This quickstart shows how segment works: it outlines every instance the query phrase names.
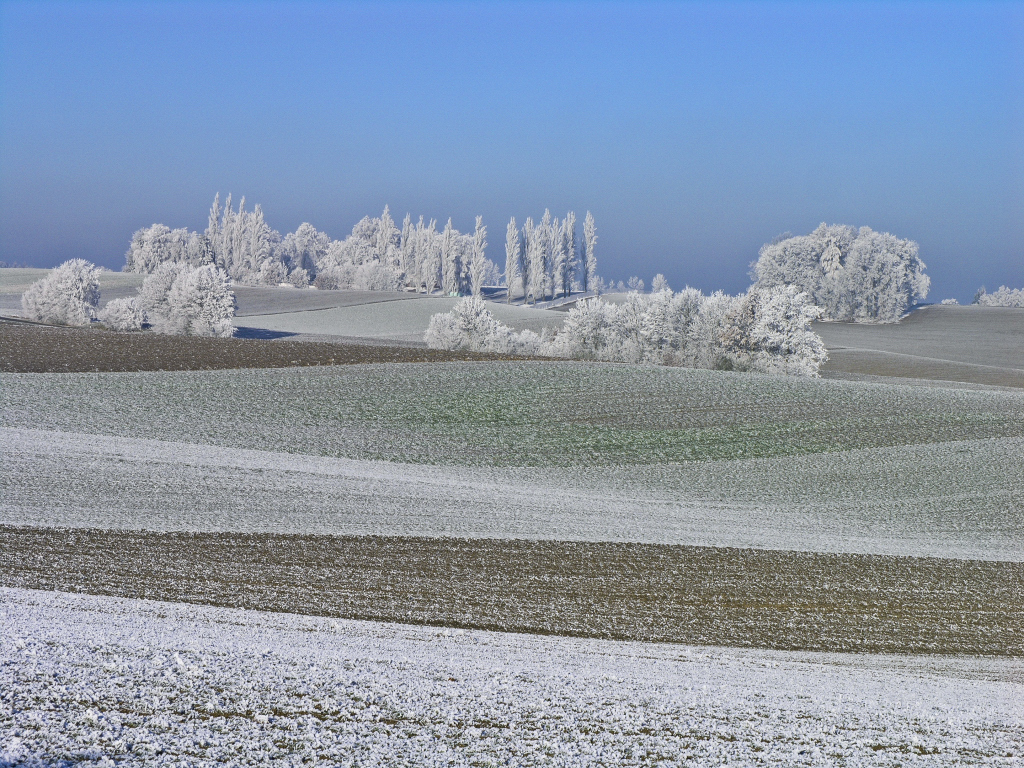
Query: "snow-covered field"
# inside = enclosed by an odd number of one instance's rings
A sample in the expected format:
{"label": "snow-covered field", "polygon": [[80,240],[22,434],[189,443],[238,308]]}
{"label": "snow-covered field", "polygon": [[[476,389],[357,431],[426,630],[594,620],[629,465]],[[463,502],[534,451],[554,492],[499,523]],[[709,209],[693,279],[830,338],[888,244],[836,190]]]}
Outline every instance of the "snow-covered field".
{"label": "snow-covered field", "polygon": [[918,309],[897,324],[871,325],[848,323],[816,323],[814,329],[822,338],[829,350],[830,360],[823,368],[823,375],[852,377],[879,376],[972,382],[985,385],[1024,387],[1024,309],[972,306],[935,305]]}
{"label": "snow-covered field", "polygon": [[1018,479],[1024,474],[1024,395],[1013,392],[973,391],[786,379],[689,370],[564,363],[451,363],[138,374],[7,374],[0,376],[0,434],[4,456],[0,521],[46,525],[320,533],[372,533],[634,541],[999,559],[1020,559],[1024,511]]}
{"label": "snow-covered field", "polygon": [[[767,377],[733,373],[571,362],[366,364],[266,370],[65,374],[0,374],[0,521],[7,539],[8,584],[291,610],[354,616],[558,633],[779,647],[750,628],[801,636],[785,647],[834,649],[816,622],[859,642],[874,630],[877,650],[971,652],[1013,653],[1021,614],[1017,573],[1024,549],[1024,392]],[[340,765],[1017,764],[1024,752],[1024,672],[1019,659],[779,652],[492,633],[338,620],[3,587],[0,591],[0,765],[289,763],[312,757]],[[957,558],[1008,563],[898,559],[834,565],[811,553],[806,571],[756,570],[750,549],[731,550],[735,565],[682,559],[663,574],[658,553],[628,553],[615,575],[603,564],[585,578],[532,566],[509,588],[489,556],[482,571],[468,570],[469,551],[417,553],[429,544],[478,546],[509,539],[556,554],[602,542],[703,545],[807,552]],[[262,327],[302,321],[282,332],[400,337],[447,300],[419,298],[274,314],[288,302],[254,292]],[[239,560],[210,532],[459,537],[408,544],[344,539],[353,582],[308,589],[322,559],[341,539],[296,539],[263,571]],[[656,623],[700,629],[696,634],[604,634],[605,626]],[[160,535],[138,530],[202,532],[180,554]],[[513,605],[523,623],[501,623],[480,607]],[[146,549],[129,546],[148,536],[153,592],[145,592]],[[761,551],[764,570],[788,555]],[[388,552],[405,570],[385,574]],[[56,533],[17,526],[89,528]],[[70,576],[47,585],[36,572]],[[550,630],[536,616],[562,621]]]}
{"label": "snow-covered field", "polygon": [[[396,302],[367,302],[327,309],[260,315],[247,315],[235,318],[235,326],[307,335],[349,336],[365,338],[379,338],[400,341],[421,342],[432,315],[450,310],[458,300],[453,298],[423,297],[418,299]],[[545,328],[554,331],[561,327],[564,313],[492,302],[487,305],[496,319],[518,330],[529,329],[539,333]]]}
{"label": "snow-covered field", "polygon": [[860,450],[792,457],[621,467],[433,467],[404,463],[337,458],[133,438],[0,427],[3,469],[0,473],[0,524],[131,529],[374,535],[409,535],[633,542],[1006,560],[1024,560],[1024,513],[1018,481],[1024,472],[1024,438],[1006,438]]}
{"label": "snow-covered field", "polygon": [[1024,673],[1018,660],[816,654],[554,638],[323,619],[146,601],[1,589],[0,620],[6,630],[0,649],[0,765],[112,765],[300,764],[316,759],[334,765],[797,765],[1018,765],[1024,748]]}
{"label": "snow-covered field", "polygon": [[326,456],[468,466],[611,466],[784,456],[1005,437],[1024,437],[1024,393],[911,387],[627,365],[560,362],[471,362],[463,363],[379,364],[284,369],[82,374],[0,374],[0,426],[100,434]]}

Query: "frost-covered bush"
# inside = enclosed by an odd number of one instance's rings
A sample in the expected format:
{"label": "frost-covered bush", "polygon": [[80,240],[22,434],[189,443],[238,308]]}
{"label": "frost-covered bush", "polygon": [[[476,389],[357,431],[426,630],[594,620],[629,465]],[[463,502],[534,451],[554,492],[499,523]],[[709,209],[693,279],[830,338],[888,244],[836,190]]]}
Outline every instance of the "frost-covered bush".
{"label": "frost-covered bush", "polygon": [[757,290],[733,297],[718,292],[707,297],[691,287],[676,294],[667,289],[653,294],[630,293],[624,302],[615,305],[597,298],[581,301],[568,313],[561,331],[550,341],[529,331],[517,332],[495,320],[479,298],[461,300],[450,312],[433,315],[425,339],[430,347],[451,350],[460,349],[618,362],[665,364],[701,368],[720,368],[792,375],[816,376],[827,355],[822,339],[810,329],[810,323],[820,315],[820,309],[811,303],[807,295],[791,287]]}
{"label": "frost-covered bush", "polygon": [[232,322],[235,306],[235,297],[229,287],[227,273],[211,264],[193,268],[184,265],[164,264],[143,282],[138,301],[156,332],[172,335],[184,335],[230,337],[235,332]]}
{"label": "frost-covered bush", "polygon": [[1010,307],[1019,308],[1024,307],[1024,289],[1011,289],[1005,286],[1001,286],[998,290],[992,293],[986,293],[984,286],[978,291],[973,302],[983,306],[1006,307]]}
{"label": "frost-covered bush", "polygon": [[943,299],[940,303],[942,305],[958,305],[959,303],[957,299],[953,298]]}
{"label": "frost-covered bush", "polygon": [[738,306],[729,316],[729,322],[722,336],[723,346],[727,355],[753,370],[790,375],[816,376],[821,364],[827,360],[827,352],[821,338],[810,329],[810,323],[821,316],[821,309],[810,302],[806,293],[799,292],[793,285],[782,288],[762,290],[753,289],[739,298]]}
{"label": "frost-covered bush", "polygon": [[917,243],[863,227],[857,230],[849,226],[836,225],[828,226],[823,223],[809,235],[783,238],[763,246],[753,267],[756,288],[761,289],[791,285],[808,294],[813,302],[822,308],[825,319],[861,322],[897,322],[912,304],[927,297],[930,280],[924,273],[925,265],[919,257]]}
{"label": "frost-covered bush", "polygon": [[98,319],[111,330],[123,332],[141,330],[145,319],[145,315],[136,298],[118,298],[110,301],[98,314]]}
{"label": "frost-covered bush", "polygon": [[100,291],[98,279],[99,271],[93,264],[82,259],[72,259],[60,265],[44,278],[31,285],[22,296],[22,307],[30,319],[42,322],[78,326],[88,325],[94,316],[100,299]]}
{"label": "frost-covered bush", "polygon": [[276,286],[288,280],[288,270],[284,263],[276,259],[268,259],[261,265],[258,278],[258,283],[270,286]]}
{"label": "frost-covered bush", "polygon": [[630,293],[624,302],[616,305],[596,299],[581,302],[569,312],[562,329],[545,354],[572,358],[679,365],[688,367],[737,369],[814,376],[827,357],[823,342],[809,327],[821,312],[806,296],[792,287],[750,291],[737,297],[717,292],[707,297],[691,287],[676,294],[666,289],[653,294]]}
{"label": "frost-covered bush", "polygon": [[456,303],[450,312],[432,315],[425,337],[428,346],[435,349],[472,351],[530,355],[542,354],[543,341],[539,335],[529,330],[518,332],[496,320],[480,298],[475,296],[465,298]]}

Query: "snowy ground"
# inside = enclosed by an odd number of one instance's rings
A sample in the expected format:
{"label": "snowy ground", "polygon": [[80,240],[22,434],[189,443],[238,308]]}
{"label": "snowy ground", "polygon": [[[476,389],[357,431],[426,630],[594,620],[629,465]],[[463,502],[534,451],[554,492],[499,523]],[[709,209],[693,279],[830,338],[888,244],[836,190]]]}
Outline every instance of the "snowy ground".
{"label": "snowy ground", "polygon": [[[421,342],[432,315],[450,310],[459,299],[422,296],[419,300],[369,302],[325,309],[272,314],[239,316],[235,321],[236,326],[305,335],[343,336]],[[552,332],[560,328],[565,317],[564,313],[505,304],[500,302],[488,302],[488,308],[498,320],[518,330],[529,329],[539,333],[545,328]]]}
{"label": "snowy ground", "polygon": [[829,351],[830,360],[822,369],[823,375],[850,377],[878,376],[971,382],[991,386],[1024,387],[1024,309],[970,306],[948,306],[936,305],[918,309],[897,324],[869,325],[846,323],[816,323],[814,329],[823,339]]}
{"label": "snowy ground", "polygon": [[448,536],[660,543],[1001,560],[1024,560],[1024,511],[1017,480],[1024,472],[1024,438],[1004,438],[787,457],[614,468],[431,467],[414,464],[324,457],[131,438],[0,427],[0,522],[21,525],[163,530]]}
{"label": "snowy ground", "polygon": [[774,378],[704,371],[564,363],[445,363],[177,373],[0,375],[2,522],[50,525],[285,532],[414,534],[680,543],[1019,560],[1024,511],[1018,479],[1024,472],[1024,396],[1013,392],[967,391]]}
{"label": "snowy ground", "polygon": [[756,651],[454,631],[12,589],[0,589],[0,619],[6,631],[0,650],[0,765],[265,764],[269,757],[287,765],[317,759],[339,765],[677,765],[682,763],[738,765],[1019,765],[1024,745],[1024,686],[1020,661],[971,658],[901,657]]}
{"label": "snowy ground", "polygon": [[84,374],[0,374],[0,426],[134,437],[314,455],[453,465],[545,466],[611,466],[787,456],[1006,437],[1024,437],[1024,393],[921,388],[655,367],[561,362],[458,362],[307,367],[286,369]]}

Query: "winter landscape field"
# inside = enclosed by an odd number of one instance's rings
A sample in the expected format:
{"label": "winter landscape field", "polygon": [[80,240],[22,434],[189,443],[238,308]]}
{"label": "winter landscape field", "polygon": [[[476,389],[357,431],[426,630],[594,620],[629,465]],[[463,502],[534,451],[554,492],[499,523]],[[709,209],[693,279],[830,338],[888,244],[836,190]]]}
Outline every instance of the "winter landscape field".
{"label": "winter landscape field", "polygon": [[233,768],[237,766],[601,768],[871,768],[1024,766],[1024,49],[1024,4],[1000,2],[645,0],[370,1],[21,2],[0,2],[0,768]]}
{"label": "winter landscape field", "polygon": [[[1024,750],[1024,535],[1024,391],[1011,384],[1022,373],[1017,332],[1024,310],[927,308],[896,326],[823,325],[822,335],[839,348],[928,359],[960,381],[918,379],[846,356],[843,368],[818,379],[615,363],[523,360],[395,346],[394,329],[429,319],[412,307],[450,300],[258,287],[238,295],[238,325],[267,332],[240,339],[179,339],[2,323],[0,565],[5,626],[3,758],[9,764],[260,762],[267,756],[358,764],[669,764],[684,760],[736,764],[1013,764]],[[537,326],[560,323],[566,311],[511,307]],[[361,312],[354,344],[345,311]],[[1004,386],[988,383],[998,367]]]}

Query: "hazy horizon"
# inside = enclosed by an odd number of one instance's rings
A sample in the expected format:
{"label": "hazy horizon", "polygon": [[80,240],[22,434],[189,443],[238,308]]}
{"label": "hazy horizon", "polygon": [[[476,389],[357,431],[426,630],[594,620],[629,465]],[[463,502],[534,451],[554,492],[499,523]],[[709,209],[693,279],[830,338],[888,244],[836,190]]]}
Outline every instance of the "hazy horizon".
{"label": "hazy horizon", "polygon": [[864,225],[918,241],[932,281],[931,302],[952,296],[966,302],[980,285],[1024,287],[1024,6],[1012,3],[501,3],[216,3],[6,3],[0,9],[0,260],[47,267],[77,256],[119,270],[133,231],[156,222],[202,230],[215,192],[261,204],[269,224],[284,235],[305,221],[340,239],[365,215],[379,215],[386,203],[399,222],[406,212],[453,222],[466,231],[479,213],[489,228],[489,256],[501,265],[507,218],[592,211],[598,224],[600,272],[607,280],[664,273],[673,286],[742,291],[759,247],[784,231],[805,235],[822,222]]}

